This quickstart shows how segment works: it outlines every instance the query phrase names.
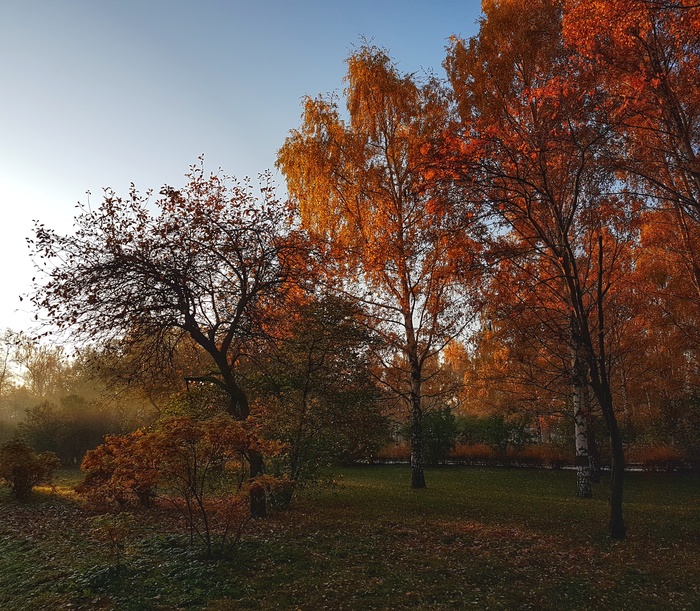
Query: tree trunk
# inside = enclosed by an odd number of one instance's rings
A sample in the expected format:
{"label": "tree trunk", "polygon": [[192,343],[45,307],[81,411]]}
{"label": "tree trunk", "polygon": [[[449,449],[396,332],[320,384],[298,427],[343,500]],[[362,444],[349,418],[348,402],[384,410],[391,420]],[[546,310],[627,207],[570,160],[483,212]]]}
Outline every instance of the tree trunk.
{"label": "tree trunk", "polygon": [[[232,375],[229,375],[228,382],[230,401],[229,412],[235,419],[244,420],[249,416],[249,406],[246,393],[235,384]],[[250,508],[251,516],[255,518],[262,518],[267,516],[266,497],[264,486],[253,484],[250,490]],[[256,451],[251,451],[249,456],[250,466],[250,478],[254,478],[264,473],[264,463],[262,455]]]}
{"label": "tree trunk", "polygon": [[[254,483],[251,487],[250,492],[250,506],[251,516],[255,518],[262,518],[267,516],[265,488],[262,485]],[[262,455],[256,451],[251,451],[249,456],[250,464],[250,477],[254,478],[264,473],[264,464]]]}
{"label": "tree trunk", "polygon": [[601,480],[601,469],[600,450],[596,438],[595,422],[593,418],[591,395],[587,386],[584,397],[586,410],[586,414],[588,426],[587,428],[588,442],[590,473],[591,483],[598,484]]}
{"label": "tree trunk", "polygon": [[423,442],[422,412],[421,405],[421,377],[419,367],[413,366],[411,374],[411,480],[411,488],[418,489],[426,488],[424,473]]}
{"label": "tree trunk", "polygon": [[576,462],[576,496],[580,498],[592,498],[591,470],[588,443],[588,422],[586,410],[586,397],[588,382],[587,371],[580,344],[577,340],[581,335],[577,332],[573,332],[575,346],[573,352],[572,380],[573,390],[572,394],[573,404]]}
{"label": "tree trunk", "polygon": [[574,391],[574,411],[575,433],[576,455],[576,485],[577,491],[576,496],[580,498],[593,498],[592,488],[590,458],[588,448],[587,424],[585,416],[579,405],[580,397],[576,397],[578,391]]}
{"label": "tree trunk", "polygon": [[613,402],[607,375],[603,365],[598,369],[598,363],[592,360],[590,365],[594,366],[592,378],[593,387],[608,431],[611,454],[611,477],[609,502],[610,506],[610,518],[608,532],[610,538],[616,540],[624,540],[626,536],[626,528],[624,523],[622,506],[625,463],[622,437],[613,407]]}
{"label": "tree trunk", "polygon": [[611,539],[623,541],[626,537],[626,530],[623,518],[622,504],[623,498],[624,468],[624,452],[622,439],[614,409],[610,383],[605,353],[605,323],[603,303],[604,296],[603,285],[603,238],[600,234],[598,238],[599,246],[599,276],[597,292],[598,344],[598,358],[593,358],[592,341],[589,366],[592,384],[605,421],[609,436],[611,455],[610,517],[608,534]]}
{"label": "tree trunk", "polygon": [[412,414],[411,456],[411,487],[415,489],[426,488],[423,465],[423,444],[422,421],[422,414],[420,408],[413,407]]}
{"label": "tree trunk", "polygon": [[592,384],[605,421],[608,432],[611,452],[611,477],[609,502],[610,506],[610,517],[608,534],[611,539],[622,540],[626,539],[626,530],[623,518],[622,502],[623,498],[624,468],[625,470],[624,451],[622,437],[613,408],[613,403],[607,376],[604,367],[598,368],[598,363],[591,359],[591,364],[594,368],[592,372]]}
{"label": "tree trunk", "polygon": [[610,538],[616,540],[624,540],[626,537],[626,528],[624,522],[622,509],[624,476],[625,464],[622,437],[615,417],[613,413],[608,425],[610,438],[611,460],[610,507],[611,512],[608,533]]}
{"label": "tree trunk", "polygon": [[600,453],[594,432],[591,429],[591,422],[589,418],[588,444],[589,446],[589,453],[590,475],[591,481],[594,485],[600,483],[601,479],[601,464]]}

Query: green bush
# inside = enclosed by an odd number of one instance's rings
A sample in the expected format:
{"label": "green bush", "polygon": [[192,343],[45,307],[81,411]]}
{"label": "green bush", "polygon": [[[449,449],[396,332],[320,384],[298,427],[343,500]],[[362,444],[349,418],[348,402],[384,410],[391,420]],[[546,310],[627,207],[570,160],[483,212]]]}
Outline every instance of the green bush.
{"label": "green bush", "polygon": [[460,431],[459,437],[461,442],[467,445],[476,445],[485,444],[491,447],[496,454],[502,458],[518,453],[522,448],[532,442],[532,437],[528,430],[532,419],[527,415],[516,415],[512,414],[507,417],[502,414],[493,414],[483,418],[472,416],[466,416],[459,419],[457,425]]}
{"label": "green bush", "polygon": [[425,457],[425,463],[433,465],[443,463],[448,457],[450,453],[454,448],[459,434],[459,430],[456,418],[449,408],[445,408],[439,410],[429,411],[423,414],[423,426]]}
{"label": "green bush", "polygon": [[[432,465],[437,465],[446,461],[450,456],[460,435],[460,427],[457,419],[450,408],[427,410],[422,416],[423,450],[425,464]],[[385,447],[377,454],[377,458],[392,460],[409,460],[411,453],[410,441],[412,433],[411,423],[406,423],[399,429],[400,441],[394,444]]]}
{"label": "green bush", "polygon": [[82,397],[72,394],[61,398],[58,403],[45,401],[26,410],[26,418],[19,426],[20,434],[37,451],[53,451],[65,466],[80,464],[86,452],[99,446],[107,434],[121,432],[121,427],[115,415],[101,410],[98,405],[92,404]]}
{"label": "green bush", "polygon": [[25,499],[36,485],[44,483],[50,483],[54,472],[61,464],[57,456],[52,452],[36,453],[26,442],[19,440],[14,440],[0,446],[0,479],[9,487],[18,499]]}

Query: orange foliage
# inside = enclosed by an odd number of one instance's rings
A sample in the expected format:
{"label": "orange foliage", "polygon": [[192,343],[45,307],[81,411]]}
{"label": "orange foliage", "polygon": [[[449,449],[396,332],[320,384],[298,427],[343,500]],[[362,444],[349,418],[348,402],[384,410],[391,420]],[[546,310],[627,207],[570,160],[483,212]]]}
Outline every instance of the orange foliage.
{"label": "orange foliage", "polygon": [[676,470],[691,462],[689,458],[684,452],[674,447],[668,446],[640,446],[631,448],[628,454],[631,463],[638,464],[645,470],[650,471],[656,471],[660,470],[669,471]]}
{"label": "orange foliage", "polygon": [[186,417],[168,419],[153,431],[140,430],[130,434],[107,436],[104,444],[87,453],[81,467],[86,474],[85,479],[78,489],[92,500],[123,505],[135,497],[143,504],[149,504],[154,497],[186,492],[182,487],[200,486],[204,482],[188,480],[189,461],[197,462],[201,477],[206,477],[207,470],[215,465],[224,466],[230,472],[239,469],[252,452],[274,454],[281,449],[279,445],[259,438],[251,420],[240,422],[227,415],[218,415],[206,421],[196,421]]}

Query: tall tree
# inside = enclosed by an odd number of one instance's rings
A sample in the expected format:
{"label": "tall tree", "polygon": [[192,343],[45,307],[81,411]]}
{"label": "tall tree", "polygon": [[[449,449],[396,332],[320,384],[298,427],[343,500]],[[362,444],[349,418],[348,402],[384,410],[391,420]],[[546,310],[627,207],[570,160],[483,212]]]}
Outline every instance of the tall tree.
{"label": "tall tree", "polygon": [[16,357],[16,352],[18,341],[18,334],[7,328],[0,336],[0,400],[4,397],[6,391],[12,386],[14,375],[11,364]]}
{"label": "tall tree", "polygon": [[457,235],[439,193],[431,189],[423,163],[423,151],[444,129],[447,109],[441,88],[432,78],[421,84],[411,75],[401,74],[385,51],[366,44],[348,57],[345,96],[347,114],[345,118],[334,96],[305,99],[301,129],[292,132],[279,152],[278,163],[287,180],[289,192],[300,208],[303,225],[313,234],[326,242],[329,253],[336,258],[331,271],[335,277],[335,288],[363,305],[367,324],[381,336],[385,350],[382,356],[386,366],[400,364],[401,384],[392,386],[410,408],[412,428],[411,441],[412,488],[425,488],[423,465],[422,402],[425,366],[464,325],[464,306],[451,255]]}
{"label": "tall tree", "polygon": [[649,217],[660,226],[660,233],[665,233],[663,225],[675,226],[675,239],[668,243],[669,255],[680,263],[679,271],[683,272],[695,294],[694,302],[700,303],[700,128],[700,90],[697,76],[700,69],[700,5],[692,0],[614,0],[592,3],[567,0],[565,6],[564,31],[567,40],[595,67],[608,95],[613,102],[619,136],[624,145],[614,151],[613,161],[631,189],[647,200],[655,212]]}
{"label": "tall tree", "polygon": [[[190,168],[187,185],[181,190],[166,186],[153,204],[132,187],[126,199],[107,189],[103,202],[96,210],[84,205],[75,220],[75,233],[62,236],[38,223],[30,247],[38,266],[48,277],[46,284],[37,285],[31,298],[35,306],[46,314],[50,323],[71,333],[74,341],[123,343],[132,359],[138,359],[143,367],[158,367],[182,337],[191,339],[210,356],[209,367],[194,378],[220,387],[229,398],[228,412],[238,420],[245,420],[250,412],[247,396],[237,377],[236,366],[242,347],[261,331],[266,302],[277,299],[292,277],[295,246],[291,234],[289,209],[277,199],[267,177],[257,198],[249,185],[222,174],[205,174],[203,162]],[[250,496],[254,515],[265,515],[265,494],[258,491]],[[249,468],[252,477],[262,474],[262,457],[254,453]]]}
{"label": "tall tree", "polygon": [[652,195],[663,205],[675,207],[681,215],[677,220],[681,224],[689,219],[700,223],[700,94],[697,78],[700,67],[700,5],[694,0],[612,0],[592,3],[579,0],[565,0],[564,33],[567,41],[596,66],[607,93],[615,102],[615,113],[619,119],[620,134],[625,138],[624,155],[617,157],[618,168],[628,171],[644,195]]}
{"label": "tall tree", "polygon": [[[592,3],[579,0],[565,0],[564,32],[567,42],[575,47],[590,64],[605,88],[616,117],[616,129],[621,146],[612,151],[611,160],[628,189],[646,203],[645,227],[640,244],[642,264],[638,270],[652,272],[650,277],[637,273],[648,301],[644,316],[651,313],[654,326],[649,331],[661,345],[652,346],[645,364],[654,363],[654,356],[667,351],[669,338],[673,337],[672,349],[662,361],[665,375],[647,375],[644,383],[649,403],[654,395],[658,405],[670,404],[668,393],[694,394],[693,381],[697,379],[698,320],[700,316],[700,88],[697,83],[700,70],[700,4],[694,0],[612,0]],[[674,380],[673,389],[668,388],[668,380]],[[652,379],[656,388],[648,388]]]}
{"label": "tall tree", "polygon": [[60,394],[65,388],[66,381],[65,376],[68,370],[64,349],[60,346],[54,346],[40,343],[27,336],[21,334],[16,337],[15,352],[15,362],[24,370],[22,375],[26,387],[34,396],[40,399],[44,399],[51,395]]}
{"label": "tall tree", "polygon": [[629,237],[628,224],[632,209],[606,193],[610,178],[602,159],[602,151],[611,145],[605,99],[587,68],[564,45],[561,30],[562,11],[558,1],[484,0],[480,34],[468,42],[454,39],[445,63],[458,107],[459,121],[446,149],[448,176],[461,175],[480,211],[492,218],[494,245],[509,257],[529,260],[521,269],[529,275],[528,290],[537,304],[537,313],[565,340],[572,354],[580,354],[585,361],[591,385],[608,427],[612,459],[609,536],[618,540],[625,537],[622,503],[624,464],[622,439],[613,403],[610,379],[612,329],[610,313],[611,289],[620,276],[621,251]]}
{"label": "tall tree", "polygon": [[369,370],[371,365],[367,330],[360,322],[356,305],[332,296],[289,300],[275,322],[275,338],[259,346],[259,351],[248,355],[252,377],[256,382],[256,400],[263,404],[264,427],[268,435],[287,444],[287,452],[277,459],[278,471],[292,481],[287,493],[277,497],[286,504],[290,501],[294,486],[317,477],[319,467],[324,464],[372,458],[388,439],[388,423],[381,410],[380,392]]}

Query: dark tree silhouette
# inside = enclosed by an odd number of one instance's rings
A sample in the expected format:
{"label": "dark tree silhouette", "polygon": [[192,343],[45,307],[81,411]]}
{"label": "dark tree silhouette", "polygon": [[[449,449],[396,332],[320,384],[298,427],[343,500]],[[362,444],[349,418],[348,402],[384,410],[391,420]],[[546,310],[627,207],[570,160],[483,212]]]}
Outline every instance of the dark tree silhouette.
{"label": "dark tree silhouette", "polygon": [[[260,198],[255,196],[250,185],[221,174],[205,174],[202,160],[187,173],[188,183],[180,190],[165,186],[152,204],[132,186],[127,198],[118,197],[112,190],[106,190],[103,202],[96,210],[81,205],[72,235],[61,235],[37,222],[34,237],[28,241],[35,262],[49,279],[43,284],[37,284],[30,298],[38,310],[48,315],[48,322],[69,333],[74,342],[90,343],[103,342],[120,345],[144,367],[157,367],[184,337],[193,340],[211,357],[210,367],[191,379],[216,385],[228,395],[228,412],[240,421],[249,417],[248,399],[236,376],[236,365],[243,347],[263,331],[266,308],[283,294],[290,281],[296,252],[289,210],[275,195],[268,175],[263,176]],[[251,495],[252,512],[258,516],[266,514],[264,492],[258,491]],[[250,472],[253,477],[262,473],[262,456],[251,456]]]}

